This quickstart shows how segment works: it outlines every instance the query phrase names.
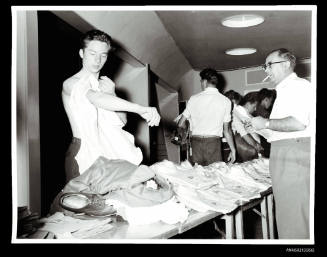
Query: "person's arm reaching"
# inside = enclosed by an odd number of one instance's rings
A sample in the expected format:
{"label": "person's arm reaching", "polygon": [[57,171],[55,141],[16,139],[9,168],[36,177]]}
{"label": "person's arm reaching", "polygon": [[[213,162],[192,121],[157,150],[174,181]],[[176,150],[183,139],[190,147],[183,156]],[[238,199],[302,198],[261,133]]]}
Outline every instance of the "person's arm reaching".
{"label": "person's arm reaching", "polygon": [[255,149],[258,153],[263,151],[263,147],[249,134],[247,134],[241,137],[250,145],[254,148],[255,148]]}
{"label": "person's arm reaching", "polygon": [[[299,131],[303,130],[307,127],[295,118],[291,116],[280,119],[266,119],[259,116],[251,119],[252,126],[257,130],[265,129],[269,129],[277,131],[288,132]],[[266,126],[266,125],[269,120],[268,126]]]}
{"label": "person's arm reaching", "polygon": [[[111,94],[109,95],[117,96],[115,90],[115,84],[111,79],[106,76],[101,76],[98,81],[99,81],[99,89],[104,93]],[[127,113],[125,112],[120,111],[116,111],[116,113],[122,122],[126,125],[127,121]]]}
{"label": "person's arm reaching", "polygon": [[187,118],[183,115],[181,115],[181,116],[177,123],[177,127],[185,129],[186,127],[186,122]]}
{"label": "person's arm reaching", "polygon": [[232,130],[230,124],[230,122],[224,122],[223,125],[223,133],[226,140],[229,146],[231,151],[228,158],[229,163],[234,163],[236,159],[236,150],[234,142]]}
{"label": "person's arm reaching", "polygon": [[109,94],[92,90],[88,90],[86,95],[89,101],[94,105],[99,108],[100,108],[112,111],[122,111],[136,113],[146,120],[149,126],[158,126],[160,121],[160,116],[157,111],[156,107],[145,107],[125,100],[116,96]]}

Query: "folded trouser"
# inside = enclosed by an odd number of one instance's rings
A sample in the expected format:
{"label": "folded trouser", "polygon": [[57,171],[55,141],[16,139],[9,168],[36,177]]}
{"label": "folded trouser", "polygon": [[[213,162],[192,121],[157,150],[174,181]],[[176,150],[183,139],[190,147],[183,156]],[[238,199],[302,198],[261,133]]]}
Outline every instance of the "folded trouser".
{"label": "folded trouser", "polygon": [[310,138],[298,138],[296,139],[290,139],[275,141],[271,143],[271,149],[269,167],[271,174],[273,191],[275,202],[276,220],[279,239],[309,239],[309,209],[310,187]]}

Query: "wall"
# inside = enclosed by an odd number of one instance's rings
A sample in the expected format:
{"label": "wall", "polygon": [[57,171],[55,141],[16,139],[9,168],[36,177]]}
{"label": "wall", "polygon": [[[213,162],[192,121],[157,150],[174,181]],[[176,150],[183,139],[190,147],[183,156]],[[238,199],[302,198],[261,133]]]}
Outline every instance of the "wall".
{"label": "wall", "polygon": [[[271,82],[261,83],[262,80],[265,76],[263,70],[258,76],[253,78],[252,75],[256,76],[255,74],[251,74],[251,80],[257,80],[258,83],[252,84],[250,85],[246,82],[250,80],[246,76],[250,76],[248,72],[261,70],[261,67],[254,67],[252,68],[242,69],[230,71],[226,71],[218,72],[223,77],[225,86],[223,92],[230,90],[236,91],[243,95],[250,91],[255,91],[259,90],[264,87],[269,88],[273,88],[275,87]],[[179,101],[188,100],[192,95],[197,93],[201,91],[199,71],[191,70],[185,74],[179,81]],[[294,71],[301,77],[311,80],[311,59],[305,59],[299,61]]]}
{"label": "wall", "polygon": [[[261,67],[253,67],[255,68],[250,68],[232,71],[226,71],[221,73],[224,77],[226,81],[226,85],[225,92],[232,89],[238,92],[243,95],[250,91],[257,91],[263,88],[275,88],[275,85],[271,82],[261,83],[262,79],[266,76],[265,72],[261,70]],[[299,60],[296,66],[295,71],[299,77],[307,78],[305,79],[311,80],[311,59],[305,59],[303,60]],[[255,72],[260,71],[260,73],[254,74],[248,74],[253,71]]]}
{"label": "wall", "polygon": [[159,84],[157,82],[156,86],[157,94],[161,119],[160,125],[163,130],[164,142],[167,150],[168,160],[176,163],[180,163],[180,147],[171,143],[171,139],[173,136],[173,128],[175,128],[174,119],[178,116],[179,112],[178,107],[178,93],[169,91]]}
{"label": "wall", "polygon": [[[17,198],[13,197],[17,202],[17,206],[28,206],[31,211],[40,213],[41,206],[40,191],[40,146],[39,123],[39,114],[38,110],[39,98],[38,89],[39,83],[37,74],[38,68],[38,43],[37,20],[36,12],[32,11],[17,11],[16,58],[16,74],[16,85],[12,85],[16,88],[16,106],[17,110],[16,117],[16,124],[17,128],[13,128],[17,134],[17,156],[13,156],[13,161],[16,162],[17,169],[13,171],[13,190],[18,190],[12,193],[14,197],[17,192]],[[12,16],[15,20],[15,15]]]}
{"label": "wall", "polygon": [[261,66],[256,68],[250,68],[237,70],[233,71],[229,71],[221,72],[221,73],[224,77],[226,81],[226,87],[224,91],[225,92],[231,90],[238,91],[241,95],[245,95],[247,92],[252,91],[260,90],[262,88],[275,88],[272,84],[268,82],[264,83],[259,83],[262,81],[262,77],[265,78],[264,70],[259,76],[259,73],[257,79],[252,79],[257,81],[254,83],[248,84],[247,81],[247,73],[252,71],[256,72],[261,70]]}
{"label": "wall", "polygon": [[[143,106],[149,106],[150,99],[149,98],[149,70],[148,66],[143,67],[134,67],[129,64],[125,62],[122,62],[119,67],[115,74],[113,79],[116,84],[117,95],[131,102],[139,104]],[[141,117],[136,114],[128,113],[128,122],[124,128],[135,136],[135,144],[142,149],[143,156],[143,163],[148,164],[150,161],[150,129],[145,121]]]}
{"label": "wall", "polygon": [[187,100],[194,94],[201,92],[201,88],[200,81],[199,72],[192,69],[193,70],[188,71],[184,76],[183,75],[179,81],[179,101],[183,101]]}
{"label": "wall", "polygon": [[97,28],[106,32],[115,40],[116,44],[144,64],[149,64],[152,71],[176,90],[178,89],[178,81],[182,75],[191,70],[191,66],[162,23],[160,19],[154,11],[53,11],[56,15],[83,32],[87,31],[92,27]]}

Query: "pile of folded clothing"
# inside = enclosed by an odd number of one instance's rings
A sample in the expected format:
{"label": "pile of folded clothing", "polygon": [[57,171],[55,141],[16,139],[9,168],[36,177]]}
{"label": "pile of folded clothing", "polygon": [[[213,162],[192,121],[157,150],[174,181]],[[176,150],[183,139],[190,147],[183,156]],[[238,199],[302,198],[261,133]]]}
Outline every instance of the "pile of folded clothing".
{"label": "pile of folded clothing", "polygon": [[210,211],[208,210],[224,213],[228,213],[232,211],[244,202],[261,197],[260,193],[268,189],[271,185],[271,180],[269,172],[269,160],[265,158],[260,158],[242,163],[237,163],[228,165],[224,162],[216,162],[207,166],[197,165],[193,166],[187,161],[177,164],[166,160],[153,164],[150,168],[157,174],[165,178],[173,185],[173,189],[179,201],[184,204],[189,208],[201,212]]}

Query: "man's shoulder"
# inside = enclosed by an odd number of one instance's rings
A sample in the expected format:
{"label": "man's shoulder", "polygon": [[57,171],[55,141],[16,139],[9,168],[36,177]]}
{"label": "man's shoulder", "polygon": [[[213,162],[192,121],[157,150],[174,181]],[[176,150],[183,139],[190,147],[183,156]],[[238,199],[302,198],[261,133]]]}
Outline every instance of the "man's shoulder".
{"label": "man's shoulder", "polygon": [[77,75],[74,75],[68,78],[63,82],[63,86],[66,87],[67,87],[71,86],[77,82],[79,82],[77,81],[81,78]]}
{"label": "man's shoulder", "polygon": [[66,79],[63,83],[63,92],[67,94],[70,94],[74,85],[80,80],[80,77],[76,74]]}
{"label": "man's shoulder", "polygon": [[295,76],[292,78],[292,82],[285,85],[285,89],[290,90],[288,91],[301,92],[308,92],[312,90],[312,85],[310,81],[304,78],[298,77],[299,76]]}

